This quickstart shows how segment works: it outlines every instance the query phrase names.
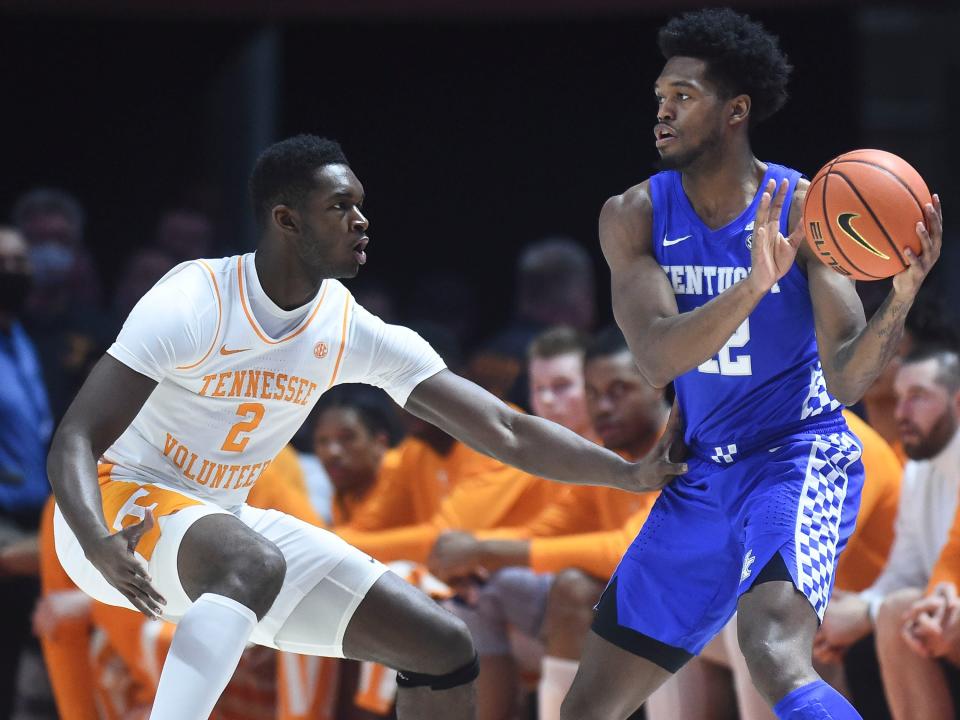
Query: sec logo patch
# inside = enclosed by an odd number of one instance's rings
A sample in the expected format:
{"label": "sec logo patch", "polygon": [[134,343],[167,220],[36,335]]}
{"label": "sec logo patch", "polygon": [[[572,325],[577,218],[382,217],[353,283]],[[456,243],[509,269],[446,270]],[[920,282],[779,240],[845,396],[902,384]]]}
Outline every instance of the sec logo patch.
{"label": "sec logo patch", "polygon": [[326,343],[322,342],[317,342],[314,347],[313,351],[316,358],[320,359],[324,359],[328,354],[328,347]]}

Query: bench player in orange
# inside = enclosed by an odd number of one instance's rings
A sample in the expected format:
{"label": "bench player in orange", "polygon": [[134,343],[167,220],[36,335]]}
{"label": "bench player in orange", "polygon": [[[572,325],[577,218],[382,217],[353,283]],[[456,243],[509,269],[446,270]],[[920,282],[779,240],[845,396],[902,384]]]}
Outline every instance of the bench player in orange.
{"label": "bench player in orange", "polygon": [[473,683],[478,667],[471,639],[462,623],[373,560],[330,533],[279,512],[253,509],[244,502],[251,485],[302,423],[321,393],[339,383],[363,382],[384,388],[398,404],[461,440],[538,476],[639,490],[653,489],[684,468],[660,458],[633,464],[552,423],[516,412],[450,370],[416,333],[384,323],[357,305],[337,278],[354,276],[366,259],[368,222],[361,210],[365,193],[336,142],[300,135],[271,146],[259,157],[249,184],[261,235],[256,254],[184,263],[170,272],[136,305],[116,341],[88,377],[54,437],[47,467],[57,500],[55,523],[57,553],[72,580],[95,599],[180,623],[160,677],[152,720],[203,718],[210,713],[248,641],[288,651],[374,660],[400,669],[399,717],[473,718]]}

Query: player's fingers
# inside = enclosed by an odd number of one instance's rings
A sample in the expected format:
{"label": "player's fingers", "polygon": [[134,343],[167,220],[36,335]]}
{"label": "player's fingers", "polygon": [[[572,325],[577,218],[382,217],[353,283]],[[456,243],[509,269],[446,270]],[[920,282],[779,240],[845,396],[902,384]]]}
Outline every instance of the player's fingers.
{"label": "player's fingers", "polygon": [[133,553],[137,545],[144,534],[153,528],[154,522],[152,512],[148,511],[142,521],[128,526],[122,529],[120,533],[126,541],[129,553]]}
{"label": "player's fingers", "polygon": [[129,582],[136,587],[147,597],[154,603],[159,606],[166,605],[166,600],[162,595],[147,579],[142,576],[134,576]]}
{"label": "player's fingers", "polygon": [[755,231],[764,226],[769,221],[770,207],[772,198],[772,194],[774,190],[774,181],[771,180],[768,184],[762,195],[757,211],[755,219]]}
{"label": "player's fingers", "polygon": [[157,619],[159,615],[151,606],[134,591],[131,588],[125,591],[122,591],[125,596],[136,609],[150,619]]}
{"label": "player's fingers", "polygon": [[658,471],[660,475],[669,478],[679,475],[685,474],[688,470],[688,464],[683,462],[677,464],[665,458],[658,463]]}
{"label": "player's fingers", "polygon": [[925,214],[929,230],[929,234],[934,247],[938,247],[942,239],[942,221],[933,204],[928,204],[925,208]]}
{"label": "player's fingers", "polygon": [[921,657],[928,657],[929,653],[925,647],[911,632],[907,626],[901,631],[901,636],[907,646],[914,652]]}
{"label": "player's fingers", "polygon": [[770,214],[770,220],[779,222],[782,210],[789,186],[789,181],[785,178],[775,190],[772,198]]}

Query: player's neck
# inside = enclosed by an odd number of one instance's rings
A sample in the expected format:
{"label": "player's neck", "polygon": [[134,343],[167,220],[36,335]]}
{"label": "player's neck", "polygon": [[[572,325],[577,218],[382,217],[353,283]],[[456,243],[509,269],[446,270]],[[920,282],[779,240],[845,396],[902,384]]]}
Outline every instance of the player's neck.
{"label": "player's neck", "polygon": [[707,226],[713,228],[722,227],[742,213],[750,204],[755,196],[764,175],[764,166],[754,156],[748,146],[735,147],[727,152],[719,151],[701,159],[693,166],[682,171],[681,178],[684,191],[696,213]]}
{"label": "player's neck", "polygon": [[278,244],[264,243],[257,250],[254,257],[256,274],[262,289],[269,299],[278,307],[284,310],[292,310],[307,304],[313,300],[322,285],[323,278],[314,278],[309,275],[302,261],[289,253],[284,253],[278,250]]}

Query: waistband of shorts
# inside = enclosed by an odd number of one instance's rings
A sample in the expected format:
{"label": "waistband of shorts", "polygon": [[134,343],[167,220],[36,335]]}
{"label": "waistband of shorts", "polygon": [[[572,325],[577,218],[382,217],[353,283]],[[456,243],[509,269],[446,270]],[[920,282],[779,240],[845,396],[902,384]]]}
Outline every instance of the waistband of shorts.
{"label": "waistband of shorts", "polygon": [[840,409],[831,413],[784,426],[780,426],[751,438],[732,438],[723,442],[692,442],[688,444],[688,449],[693,456],[703,460],[714,461],[718,451],[726,451],[731,448],[736,459],[741,459],[759,451],[765,451],[782,444],[792,436],[827,434],[847,430],[847,425]]}

